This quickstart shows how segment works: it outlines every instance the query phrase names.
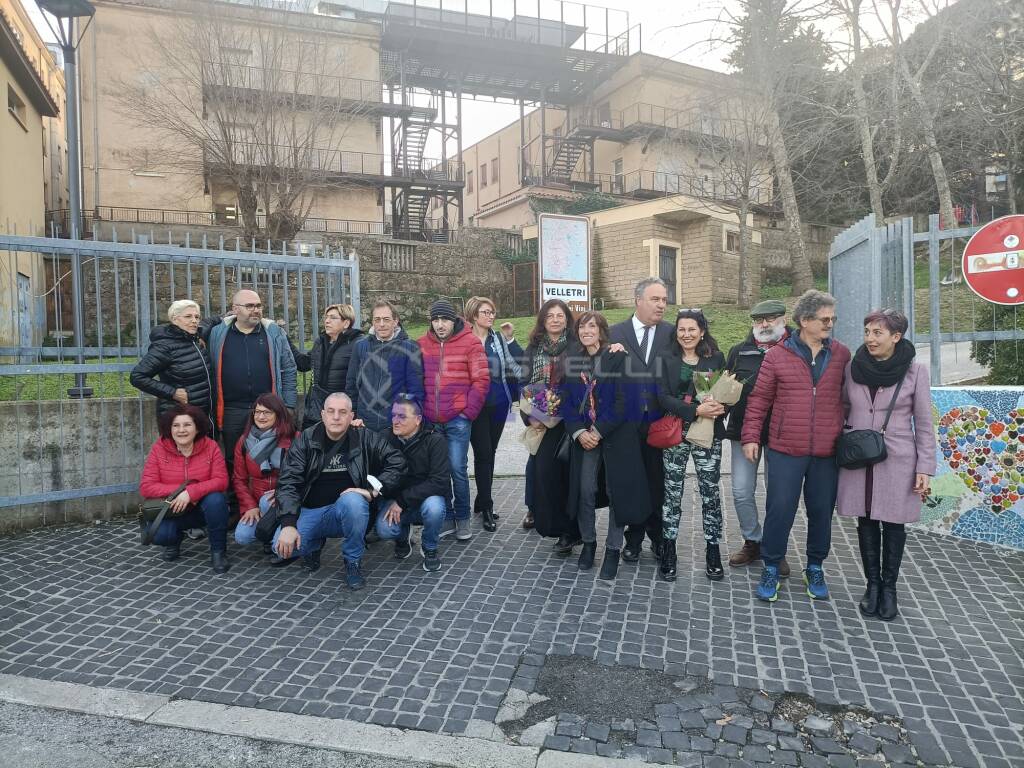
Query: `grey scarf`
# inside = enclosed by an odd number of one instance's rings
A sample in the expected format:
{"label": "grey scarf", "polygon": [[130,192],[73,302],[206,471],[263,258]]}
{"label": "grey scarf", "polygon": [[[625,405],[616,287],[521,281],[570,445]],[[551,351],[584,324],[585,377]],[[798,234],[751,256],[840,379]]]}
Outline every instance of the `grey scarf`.
{"label": "grey scarf", "polygon": [[245,451],[259,467],[264,475],[269,474],[274,470],[280,470],[283,453],[279,445],[275,427],[262,431],[253,426],[246,437],[245,442]]}

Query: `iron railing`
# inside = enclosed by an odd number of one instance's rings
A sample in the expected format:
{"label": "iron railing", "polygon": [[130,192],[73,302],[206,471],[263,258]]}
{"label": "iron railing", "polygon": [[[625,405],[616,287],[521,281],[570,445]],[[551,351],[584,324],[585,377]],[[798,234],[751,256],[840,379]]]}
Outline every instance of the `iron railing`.
{"label": "iron railing", "polygon": [[277,93],[375,104],[382,102],[383,86],[381,81],[331,75],[320,72],[306,72],[279,68],[255,66],[221,61],[204,61],[202,73],[204,82],[207,86],[256,92]]}

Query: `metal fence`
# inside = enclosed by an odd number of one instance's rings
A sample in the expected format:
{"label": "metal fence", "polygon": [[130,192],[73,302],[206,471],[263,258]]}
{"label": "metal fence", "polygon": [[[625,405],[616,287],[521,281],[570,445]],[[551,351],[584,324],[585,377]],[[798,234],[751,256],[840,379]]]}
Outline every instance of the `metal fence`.
{"label": "metal fence", "polygon": [[[233,292],[245,288],[260,293],[265,315],[281,324],[298,347],[308,349],[320,328],[321,312],[329,303],[352,303],[359,317],[359,264],[327,249],[275,251],[208,249],[0,235],[0,447],[0,509],[16,507],[0,516],[3,527],[21,527],[11,515],[74,518],[76,509],[87,510],[89,518],[113,513],[131,503],[145,456],[156,430],[154,401],[128,385],[128,373],[146,350],[151,329],[166,321],[167,306],[176,299],[191,298],[200,305],[203,316],[227,314]],[[90,397],[82,397],[82,387],[92,390]]]}
{"label": "metal fence", "polygon": [[[931,384],[935,386],[952,381],[943,368],[965,371],[959,378],[977,378],[984,370],[969,361],[976,342],[1019,341],[1024,339],[1024,313],[1015,308],[1008,312],[977,297],[965,283],[961,271],[963,252],[967,242],[981,226],[962,226],[941,230],[938,214],[930,216],[927,231],[915,232],[914,220],[907,217],[879,228],[872,214],[836,236],[829,253],[829,289],[839,302],[835,337],[854,349],[862,343],[862,319],[872,309],[881,307],[896,308],[906,312],[910,325],[909,337],[919,348],[928,345]],[[1009,354],[1021,355],[1020,344],[1014,343]],[[993,355],[1001,354],[996,344]]]}

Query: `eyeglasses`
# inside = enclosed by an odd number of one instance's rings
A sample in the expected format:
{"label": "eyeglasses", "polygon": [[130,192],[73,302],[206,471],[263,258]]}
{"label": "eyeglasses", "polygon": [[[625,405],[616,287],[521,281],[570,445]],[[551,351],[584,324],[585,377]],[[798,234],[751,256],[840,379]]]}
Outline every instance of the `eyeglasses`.
{"label": "eyeglasses", "polygon": [[679,308],[676,314],[692,313],[696,313],[703,314],[702,308],[696,307],[698,308]]}
{"label": "eyeglasses", "polygon": [[245,304],[234,304],[235,307],[241,307],[249,311],[261,310],[263,306],[262,303],[247,303]]}
{"label": "eyeglasses", "polygon": [[266,417],[273,416],[274,412],[269,410],[259,409],[255,409],[252,414],[256,417]]}
{"label": "eyeglasses", "polygon": [[496,314],[494,310],[488,309],[480,309],[477,314],[488,316],[493,316]]}
{"label": "eyeglasses", "polygon": [[827,317],[817,317],[811,318],[819,322],[823,325],[834,325],[837,321],[837,316],[831,316]]}

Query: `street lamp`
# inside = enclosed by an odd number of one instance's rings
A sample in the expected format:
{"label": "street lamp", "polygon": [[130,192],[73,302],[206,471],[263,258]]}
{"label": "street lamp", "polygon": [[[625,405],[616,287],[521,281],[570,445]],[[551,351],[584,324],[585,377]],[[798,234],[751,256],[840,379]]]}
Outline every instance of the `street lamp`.
{"label": "street lamp", "polygon": [[[63,52],[66,87],[65,117],[68,154],[69,196],[69,227],[72,240],[78,240],[81,230],[81,161],[78,128],[78,85],[76,51],[95,13],[95,7],[87,0],[36,0],[49,28],[60,44]],[[76,362],[84,366],[84,326],[82,300],[81,254],[76,247],[72,252],[72,281],[75,345],[77,349]],[[75,386],[68,390],[69,396],[75,398],[92,397],[93,390],[85,385],[85,374],[78,371],[75,375]],[[83,18],[89,19],[76,35],[77,21]]]}

